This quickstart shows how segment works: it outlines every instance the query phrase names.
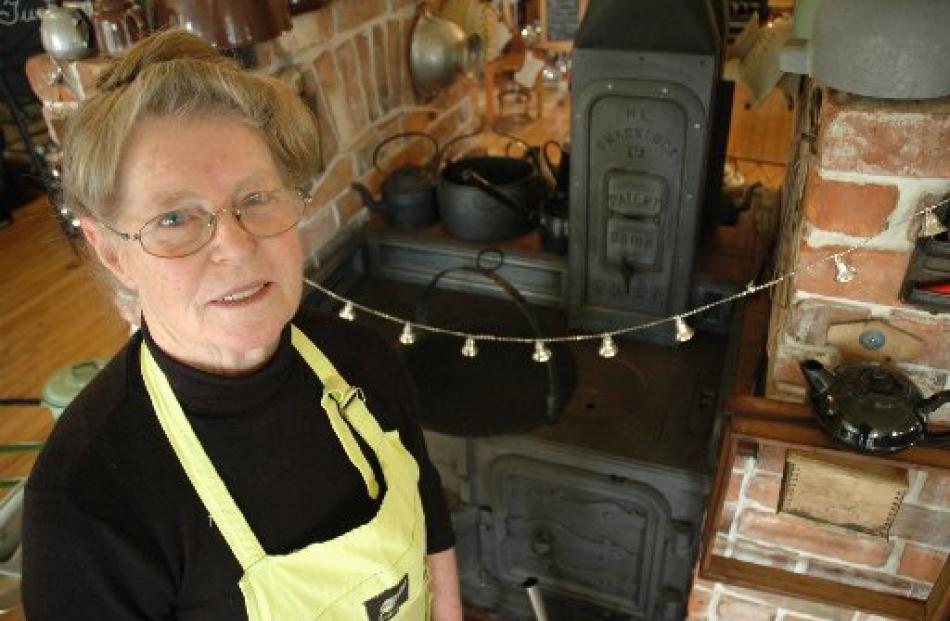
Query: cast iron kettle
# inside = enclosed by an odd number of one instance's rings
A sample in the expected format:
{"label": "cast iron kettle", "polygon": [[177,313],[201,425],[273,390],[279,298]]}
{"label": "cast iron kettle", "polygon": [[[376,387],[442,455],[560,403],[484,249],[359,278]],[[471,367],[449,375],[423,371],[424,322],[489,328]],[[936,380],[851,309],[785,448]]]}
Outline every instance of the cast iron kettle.
{"label": "cast iron kettle", "polygon": [[913,445],[950,446],[950,432],[932,433],[927,430],[927,415],[950,401],[950,389],[938,392],[925,399],[918,388],[903,374],[880,363],[868,361],[842,366],[833,373],[816,360],[806,360],[801,363],[801,368],[810,386],[815,417],[833,439],[848,447],[870,453],[891,453]]}
{"label": "cast iron kettle", "polygon": [[[373,166],[385,177],[381,184],[382,200],[375,200],[367,186],[355,182],[350,186],[361,195],[364,203],[369,209],[385,214],[393,224],[401,228],[410,229],[426,226],[436,221],[438,216],[434,193],[437,179],[436,170],[440,157],[440,152],[438,144],[434,137],[422,132],[403,132],[388,137],[377,146],[373,154]],[[405,165],[387,175],[379,165],[378,158],[381,148],[393,140],[409,137],[420,137],[430,140],[433,146],[433,156],[422,166]]]}

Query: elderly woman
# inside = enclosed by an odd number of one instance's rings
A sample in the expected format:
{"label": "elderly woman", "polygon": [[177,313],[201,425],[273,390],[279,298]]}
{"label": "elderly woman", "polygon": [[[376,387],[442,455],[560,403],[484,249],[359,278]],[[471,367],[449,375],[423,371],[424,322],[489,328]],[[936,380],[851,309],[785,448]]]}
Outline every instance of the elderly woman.
{"label": "elderly woman", "polygon": [[111,619],[389,620],[461,619],[452,531],[437,474],[426,453],[408,377],[397,353],[367,328],[301,311],[303,255],[297,227],[309,201],[295,188],[312,176],[317,144],[315,121],[305,106],[277,80],[245,73],[192,35],[169,30],[141,42],[100,77],[99,90],[74,116],[63,146],[65,199],[81,216],[83,233],[104,267],[124,290],[133,292],[141,309],[141,328],[69,408],[53,432],[29,480],[25,509],[23,598],[29,621]]}

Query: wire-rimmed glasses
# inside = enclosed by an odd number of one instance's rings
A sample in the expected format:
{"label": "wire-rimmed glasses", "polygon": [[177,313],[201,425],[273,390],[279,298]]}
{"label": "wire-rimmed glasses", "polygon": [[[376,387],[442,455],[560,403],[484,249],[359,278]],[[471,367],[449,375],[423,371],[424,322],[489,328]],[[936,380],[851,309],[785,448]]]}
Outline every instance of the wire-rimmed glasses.
{"label": "wire-rimmed glasses", "polygon": [[277,236],[289,230],[300,221],[309,198],[300,191],[281,188],[275,190],[252,192],[230,206],[213,211],[198,205],[183,206],[160,214],[150,219],[136,233],[123,233],[104,223],[103,225],[125,241],[138,241],[145,252],[156,257],[175,258],[187,256],[196,252],[206,245],[214,236],[219,215],[223,212],[231,212],[242,229],[250,235],[260,238]]}

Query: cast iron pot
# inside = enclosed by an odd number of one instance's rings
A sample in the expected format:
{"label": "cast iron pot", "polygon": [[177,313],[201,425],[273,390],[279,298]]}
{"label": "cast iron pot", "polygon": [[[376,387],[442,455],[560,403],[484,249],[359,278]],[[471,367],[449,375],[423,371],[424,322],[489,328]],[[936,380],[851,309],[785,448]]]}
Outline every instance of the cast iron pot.
{"label": "cast iron pot", "polygon": [[876,362],[868,361],[843,366],[832,373],[816,360],[805,360],[800,365],[810,387],[815,417],[831,438],[850,448],[869,453],[891,453],[913,445],[950,446],[950,432],[940,433],[927,430],[927,415],[950,401],[950,390],[939,391],[926,399],[909,378],[899,371]]}
{"label": "cast iron pot", "polygon": [[438,209],[443,226],[449,234],[462,239],[482,242],[502,240],[522,235],[537,225],[540,213],[539,206],[541,191],[536,167],[529,160],[503,156],[465,157],[447,164],[443,170],[437,189]]}

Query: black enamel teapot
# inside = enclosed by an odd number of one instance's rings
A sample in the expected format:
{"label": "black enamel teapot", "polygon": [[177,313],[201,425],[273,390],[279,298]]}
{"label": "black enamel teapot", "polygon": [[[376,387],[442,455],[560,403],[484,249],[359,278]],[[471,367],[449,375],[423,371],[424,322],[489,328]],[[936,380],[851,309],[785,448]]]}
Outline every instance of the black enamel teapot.
{"label": "black enamel teapot", "polygon": [[945,403],[950,403],[950,390],[939,391],[926,399],[908,377],[897,370],[876,362],[867,361],[843,366],[831,373],[817,360],[804,360],[800,366],[810,386],[814,414],[819,423],[832,438],[845,446],[869,453],[890,453],[915,445],[950,446],[950,432],[934,433],[927,430],[927,416]]}
{"label": "black enamel teapot", "polygon": [[[384,177],[381,184],[382,200],[375,200],[368,188],[359,183],[354,183],[350,186],[361,195],[364,203],[369,209],[385,214],[393,225],[406,229],[412,229],[430,225],[438,219],[438,213],[435,201],[435,189],[437,181],[437,168],[440,158],[440,149],[434,137],[423,132],[403,132],[388,137],[377,146],[373,154],[373,164]],[[378,160],[382,147],[396,139],[422,137],[431,142],[433,149],[432,156],[422,165],[404,165],[387,174],[380,166]]]}

